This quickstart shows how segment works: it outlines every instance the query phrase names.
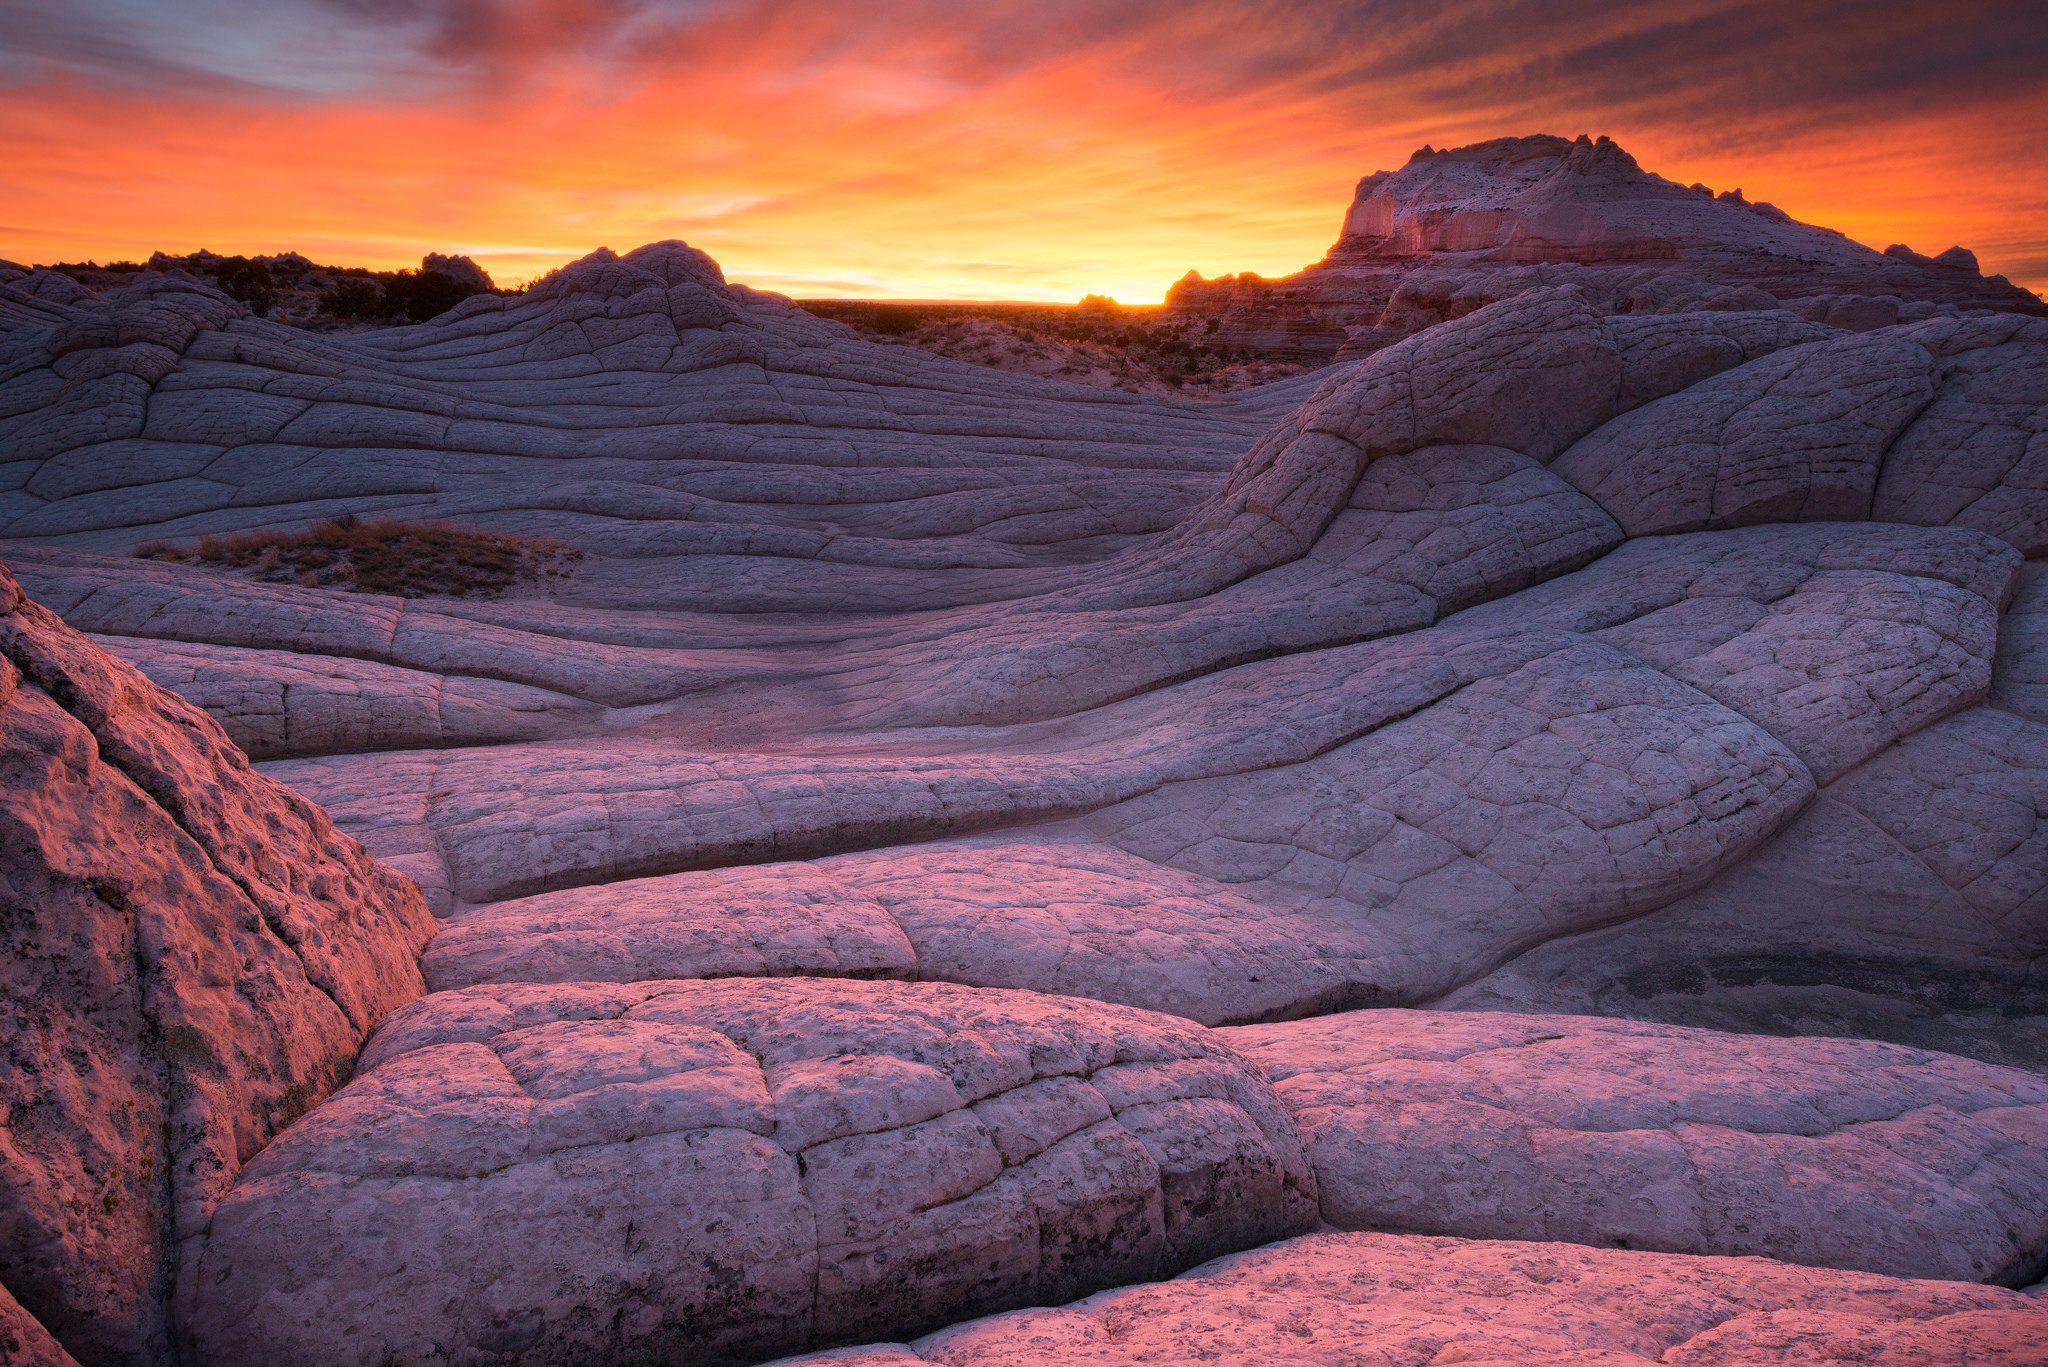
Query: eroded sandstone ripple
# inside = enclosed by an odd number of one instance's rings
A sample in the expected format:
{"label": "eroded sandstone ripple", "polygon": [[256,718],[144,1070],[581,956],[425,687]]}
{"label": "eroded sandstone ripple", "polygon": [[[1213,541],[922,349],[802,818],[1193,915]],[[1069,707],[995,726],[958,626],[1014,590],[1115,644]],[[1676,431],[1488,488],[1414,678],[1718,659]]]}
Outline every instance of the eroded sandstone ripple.
{"label": "eroded sandstone ripple", "polygon": [[[703,254],[671,242],[582,260],[521,297],[476,299],[428,325],[335,337],[278,327],[175,275],[92,296],[61,276],[0,271],[0,547],[38,606],[1,584],[8,964],[0,1343],[38,1363],[731,1364],[841,1343],[840,1363],[1439,1361],[2048,1362],[2047,1303],[2012,1290],[2047,1266],[2048,586],[2047,319],[1930,306],[1908,323],[1849,296],[1791,312],[1761,289],[1629,285],[1647,312],[1552,269],[1435,326],[1421,280],[1352,362],[1215,403],[1105,393],[880,346],[725,280]],[[337,513],[454,520],[583,550],[566,578],[488,598],[351,593],[127,555],[143,541],[282,528]],[[1561,145],[1569,175],[1635,185],[1610,145]],[[1886,257],[1889,276],[1963,283],[1955,265]]]}

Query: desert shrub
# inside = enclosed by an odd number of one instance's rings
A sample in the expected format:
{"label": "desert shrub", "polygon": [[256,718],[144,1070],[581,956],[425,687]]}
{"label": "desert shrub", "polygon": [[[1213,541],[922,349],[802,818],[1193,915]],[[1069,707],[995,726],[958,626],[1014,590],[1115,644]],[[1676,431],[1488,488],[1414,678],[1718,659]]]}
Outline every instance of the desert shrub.
{"label": "desert shrub", "polygon": [[345,278],[319,296],[319,308],[332,317],[348,320],[357,320],[384,316],[385,301],[383,288],[374,280],[367,278]]}
{"label": "desert shrub", "polygon": [[408,271],[398,271],[385,279],[384,292],[388,317],[402,315],[415,322],[423,322],[440,315],[471,296],[488,291],[481,286],[459,280],[437,271]]}
{"label": "desert shrub", "polygon": [[267,266],[244,256],[234,256],[222,259],[215,267],[214,273],[217,286],[232,298],[247,304],[252,310],[260,314],[268,311],[276,299],[275,282]]}
{"label": "desert shrub", "polygon": [[887,336],[904,336],[914,331],[925,320],[917,310],[898,305],[878,305],[873,311],[870,326],[876,333]]}
{"label": "desert shrub", "polygon": [[464,527],[442,521],[360,520],[348,516],[293,531],[263,531],[224,536],[208,535],[187,546],[157,540],[137,548],[137,557],[180,563],[220,565],[268,581],[408,597],[490,595],[522,582],[537,582],[566,574],[583,552],[561,542]]}
{"label": "desert shrub", "polygon": [[337,319],[423,322],[440,315],[474,294],[494,292],[476,284],[462,281],[442,273],[405,270],[387,273],[365,273],[344,278],[320,296],[320,308],[326,314]]}

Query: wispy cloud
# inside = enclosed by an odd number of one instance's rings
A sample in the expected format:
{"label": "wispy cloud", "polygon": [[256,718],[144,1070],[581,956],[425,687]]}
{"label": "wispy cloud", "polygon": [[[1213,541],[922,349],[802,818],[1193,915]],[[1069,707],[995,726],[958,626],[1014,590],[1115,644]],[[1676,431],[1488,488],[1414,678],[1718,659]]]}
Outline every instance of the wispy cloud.
{"label": "wispy cloud", "polygon": [[[1674,178],[1732,185],[1875,243],[1977,244],[1988,265],[2040,285],[2047,252],[2048,10],[2033,0],[1981,0],[1964,7],[1848,0],[1439,0],[869,0],[857,5],[806,0],[0,0],[0,115],[15,137],[0,171],[0,213],[32,230],[14,254],[108,255],[199,244],[248,249],[324,243],[330,253],[387,262],[459,242],[629,244],[663,235],[704,238],[736,278],[888,293],[1070,298],[1092,289],[1151,299],[1185,269],[1287,271],[1317,257],[1333,235],[1353,181],[1413,150],[1517,132],[1608,132]],[[499,273],[530,276],[570,252],[487,252]]]}

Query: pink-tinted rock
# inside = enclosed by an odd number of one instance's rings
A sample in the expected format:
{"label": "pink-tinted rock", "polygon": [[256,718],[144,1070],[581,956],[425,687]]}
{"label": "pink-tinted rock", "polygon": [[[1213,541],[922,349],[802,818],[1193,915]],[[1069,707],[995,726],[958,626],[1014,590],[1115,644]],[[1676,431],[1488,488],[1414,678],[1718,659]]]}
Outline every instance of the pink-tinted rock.
{"label": "pink-tinted rock", "polygon": [[1400,170],[1376,172],[1360,181],[1336,242],[1322,260],[1291,276],[1267,281],[1251,274],[1206,280],[1192,273],[1167,293],[1168,316],[1222,342],[1306,359],[1351,358],[1532,289],[1572,284],[1610,314],[1796,307],[1835,326],[1864,328],[1893,325],[1909,307],[2048,312],[2040,299],[2002,279],[1982,277],[1968,252],[1951,251],[1930,259],[1911,252],[1880,253],[1730,191],[1717,195],[1646,172],[1612,140],[1583,137],[1505,137],[1453,149],[1422,148]]}
{"label": "pink-tinted rock", "polygon": [[[12,935],[0,1278],[92,1364],[163,1357],[171,1275],[188,1363],[716,1360],[920,1332],[983,1310],[1063,1299],[1332,1222],[1632,1244],[1971,1277],[2025,1278],[2042,1257],[2041,1096],[2031,1077],[1861,1042],[1722,1037],[1615,1021],[1372,1013],[1216,1036],[1197,1027],[1388,1003],[1679,1013],[1754,1031],[1864,1032],[2048,1059],[2037,978],[2048,930],[2035,584],[2039,327],[1946,302],[2005,295],[1951,261],[1871,254],[1741,199],[1657,183],[1610,144],[1540,139],[1426,156],[1360,197],[1346,306],[1390,285],[1342,344],[1363,361],[1214,404],[1090,391],[874,344],[738,285],[682,243],[592,254],[518,296],[479,295],[425,326],[323,336],[256,319],[189,279],[108,292],[0,267],[0,523],[34,592],[220,721],[449,913],[421,966],[437,993],[375,1035],[357,1078],[321,1105],[378,1015],[418,990],[419,902],[233,753],[214,726],[25,607],[1,635],[0,822],[21,833]],[[2014,1305],[1964,1288],[1922,1315],[1910,1283],[1836,1281],[1754,1262],[1646,1263],[1563,1250],[1336,1240],[1349,1254],[1258,1283],[1248,1347],[1195,1313],[1149,1345],[1134,1316],[1036,1318],[1017,1350],[986,1324],[956,1331],[965,1360],[1390,1354],[1396,1361],[1770,1358],[1791,1349],[1941,1359]],[[348,595],[126,556],[143,539],[286,527],[341,513],[459,519],[572,540],[588,553],[568,579],[480,601]],[[953,1336],[847,1359],[947,1360]],[[1407,1293],[1357,1289],[1384,1263]]]}
{"label": "pink-tinted rock", "polygon": [[75,1359],[31,1316],[13,1298],[4,1287],[0,1287],[0,1360],[12,1367],[78,1367]]}
{"label": "pink-tinted rock", "polygon": [[0,832],[8,896],[0,933],[7,946],[0,1158],[0,1276],[35,1316],[86,1362],[166,1362],[171,1345],[163,1305],[171,1275],[245,1159],[344,1076],[362,1039],[385,1012],[421,992],[414,958],[431,925],[417,891],[376,864],[312,805],[254,771],[214,724],[34,605],[0,571]]}
{"label": "pink-tinted rock", "polygon": [[1770,1256],[1790,1262],[1918,1277],[2025,1284],[2048,1264],[2048,1083],[2029,1073],[1864,1041],[1751,1037],[1585,1017],[1370,1011],[1220,1031],[1225,1042],[1264,1068],[1299,1126],[1317,1175],[1324,1219],[1336,1228],[1557,1241],[1698,1254]]}
{"label": "pink-tinted rock", "polygon": [[2013,1290],[1789,1266],[1760,1259],[1692,1257],[1568,1246],[1360,1234],[1320,1234],[1221,1260],[1163,1284],[1106,1292],[1070,1306],[996,1316],[902,1344],[787,1360],[777,1367],[1035,1367],[1050,1363],[1086,1367],[1209,1363],[1237,1367],[1404,1367],[1415,1363],[1554,1364],[1558,1367],[1752,1367],[1783,1363],[1875,1367],[2035,1367],[2048,1360],[2048,1305]]}
{"label": "pink-tinted rock", "polygon": [[921,984],[734,982],[481,988],[432,996],[394,1017],[368,1048],[360,1077],[259,1155],[215,1218],[179,1318],[200,1361],[235,1362],[270,1354],[323,1363],[742,1361],[806,1344],[912,1333],[981,1311],[1065,1299],[1301,1231],[1314,1222],[1314,1188],[1291,1125],[1262,1078],[1200,1030],[1167,1017],[1034,995]]}
{"label": "pink-tinted rock", "polygon": [[294,652],[100,636],[96,642],[128,660],[159,685],[204,708],[245,752],[258,760],[293,755],[536,739],[590,727],[601,709],[576,698],[504,680],[441,674]]}

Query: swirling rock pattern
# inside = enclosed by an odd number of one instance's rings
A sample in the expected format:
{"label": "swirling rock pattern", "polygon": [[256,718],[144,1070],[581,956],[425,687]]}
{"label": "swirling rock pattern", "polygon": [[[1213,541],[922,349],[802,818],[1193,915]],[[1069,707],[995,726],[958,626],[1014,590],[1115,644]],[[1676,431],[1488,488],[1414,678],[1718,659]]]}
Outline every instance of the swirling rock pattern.
{"label": "swirling rock pattern", "polygon": [[[250,318],[202,285],[167,276],[98,297],[46,274],[0,279],[0,536],[24,587],[70,624],[10,596],[5,812],[38,852],[10,886],[18,1047],[0,1278],[80,1362],[738,1363],[840,1343],[857,1363],[1477,1358],[1761,1363],[1799,1346],[1823,1360],[2042,1360],[2040,1299],[1965,1283],[2030,1280],[2048,1264],[2048,997],[2048,651],[2042,629],[2041,319],[1945,309],[1905,323],[1861,303],[1638,312],[1557,279],[1359,349],[1364,359],[1215,403],[1088,391],[863,343],[669,244],[587,258],[517,298],[479,297],[428,325],[322,338]],[[569,540],[586,554],[564,581],[488,599],[404,599],[274,583],[120,554],[152,538],[273,528],[342,512],[451,518]],[[1388,231],[1531,246],[1535,217],[1392,218]],[[1310,1231],[1344,1227],[1145,1288],[1103,1291]],[[1706,200],[1790,243],[1803,237],[1752,207]],[[1575,172],[1634,183],[1590,143]],[[1885,257],[1898,279],[1961,268]]]}

